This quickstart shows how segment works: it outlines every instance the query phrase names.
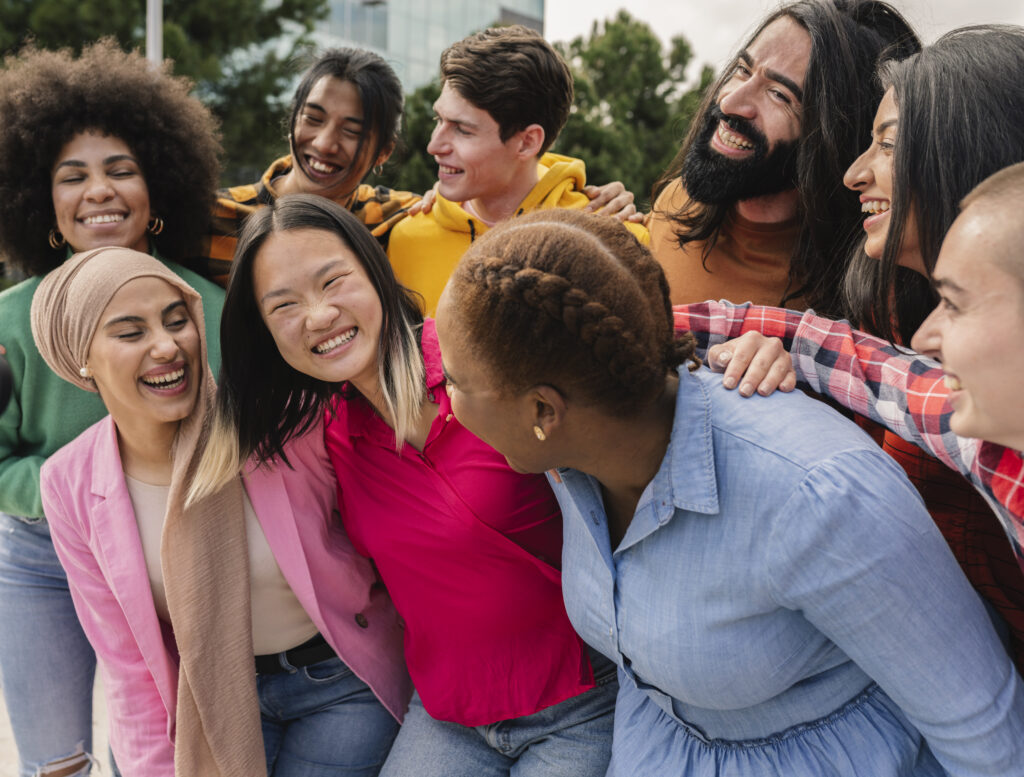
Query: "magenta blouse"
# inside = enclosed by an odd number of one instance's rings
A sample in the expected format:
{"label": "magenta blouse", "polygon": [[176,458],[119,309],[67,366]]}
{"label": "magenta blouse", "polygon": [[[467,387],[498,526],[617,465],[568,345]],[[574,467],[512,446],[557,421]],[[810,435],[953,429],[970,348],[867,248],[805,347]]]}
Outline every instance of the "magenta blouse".
{"label": "magenta blouse", "polygon": [[335,400],[335,416],[326,422],[326,444],[338,478],[340,507],[348,534],[357,550],[373,559],[405,625],[405,654],[411,676],[427,712],[434,718],[474,726],[531,714],[588,690],[595,684],[585,646],[571,627],[562,601],[560,569],[562,522],[557,503],[544,476],[518,474],[509,468],[503,456],[460,425],[451,412],[433,320],[424,322],[422,338],[428,396],[439,408],[422,452],[407,444],[396,453],[394,432],[362,397]]}

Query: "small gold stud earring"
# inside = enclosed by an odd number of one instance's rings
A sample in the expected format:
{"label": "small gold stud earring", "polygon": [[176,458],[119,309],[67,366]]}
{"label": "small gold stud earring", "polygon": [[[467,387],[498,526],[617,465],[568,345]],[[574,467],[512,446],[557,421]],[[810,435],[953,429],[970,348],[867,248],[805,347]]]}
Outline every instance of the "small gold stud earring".
{"label": "small gold stud earring", "polygon": [[538,440],[542,442],[546,440],[546,435],[543,430],[539,425],[534,425],[533,430]]}

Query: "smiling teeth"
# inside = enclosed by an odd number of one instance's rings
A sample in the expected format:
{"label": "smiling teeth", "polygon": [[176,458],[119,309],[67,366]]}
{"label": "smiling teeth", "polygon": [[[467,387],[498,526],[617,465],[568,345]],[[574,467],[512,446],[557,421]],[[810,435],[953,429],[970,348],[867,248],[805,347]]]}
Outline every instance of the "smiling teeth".
{"label": "smiling teeth", "polygon": [[718,131],[718,136],[722,142],[731,147],[742,150],[749,150],[755,147],[752,143],[733,133],[721,126]]}
{"label": "smiling teeth", "polygon": [[184,376],[185,372],[184,368],[177,369],[179,370],[153,377],[144,377],[140,379],[148,385],[164,387],[165,386],[179,382]]}
{"label": "smiling teeth", "polygon": [[450,174],[456,174],[462,171],[458,168],[456,168],[444,165],[439,164],[439,169],[441,173]]}
{"label": "smiling teeth", "polygon": [[90,216],[83,219],[84,224],[99,224],[120,222],[124,221],[125,216],[122,214],[106,214],[102,215]]}
{"label": "smiling teeth", "polygon": [[359,329],[355,327],[342,335],[337,336],[314,347],[314,352],[322,354],[326,353],[353,339]]}
{"label": "smiling teeth", "polygon": [[890,202],[885,200],[870,200],[862,203],[861,208],[862,212],[875,214],[885,212],[890,209]]}
{"label": "smiling teeth", "polygon": [[945,387],[952,391],[958,391],[962,389],[962,385],[960,381],[957,377],[948,374],[944,374],[943,380]]}
{"label": "smiling teeth", "polygon": [[317,172],[325,174],[330,174],[335,172],[341,168],[339,167],[326,164],[314,159],[309,158],[309,166]]}

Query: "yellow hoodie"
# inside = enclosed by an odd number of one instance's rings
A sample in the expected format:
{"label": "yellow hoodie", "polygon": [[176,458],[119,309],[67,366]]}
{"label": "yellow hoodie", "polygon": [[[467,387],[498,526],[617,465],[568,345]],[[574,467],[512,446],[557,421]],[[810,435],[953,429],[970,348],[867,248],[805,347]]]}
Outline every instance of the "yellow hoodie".
{"label": "yellow hoodie", "polygon": [[[388,255],[399,282],[424,296],[426,315],[433,316],[439,298],[449,277],[463,254],[476,238],[488,230],[488,226],[465,210],[461,204],[450,201],[438,194],[431,212],[406,218],[394,226],[390,233]],[[582,191],[585,185],[585,165],[581,160],[548,152],[538,161],[538,182],[520,204],[515,215],[553,208],[583,209],[590,201]],[[648,231],[641,225],[629,223],[627,227],[645,245],[649,243]]]}

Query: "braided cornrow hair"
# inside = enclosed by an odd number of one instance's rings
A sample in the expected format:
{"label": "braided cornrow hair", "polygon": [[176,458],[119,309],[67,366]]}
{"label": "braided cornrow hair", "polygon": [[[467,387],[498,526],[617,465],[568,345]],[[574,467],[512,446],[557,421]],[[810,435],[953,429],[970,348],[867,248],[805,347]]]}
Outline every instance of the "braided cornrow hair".
{"label": "braided cornrow hair", "polygon": [[694,370],[699,364],[692,335],[675,338],[667,283],[660,266],[620,223],[606,217],[565,210],[548,210],[517,218],[491,230],[468,250],[452,277],[448,291],[454,316],[462,323],[475,356],[491,366],[500,383],[513,392],[544,382],[583,402],[598,405],[616,415],[629,416],[653,402],[662,392],[666,374],[688,360]]}

